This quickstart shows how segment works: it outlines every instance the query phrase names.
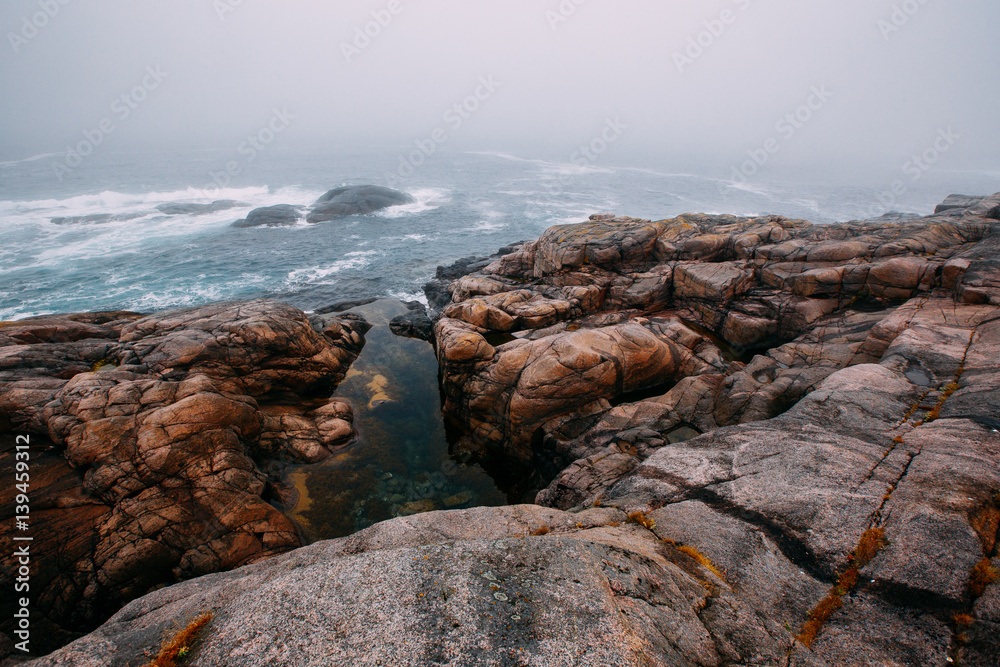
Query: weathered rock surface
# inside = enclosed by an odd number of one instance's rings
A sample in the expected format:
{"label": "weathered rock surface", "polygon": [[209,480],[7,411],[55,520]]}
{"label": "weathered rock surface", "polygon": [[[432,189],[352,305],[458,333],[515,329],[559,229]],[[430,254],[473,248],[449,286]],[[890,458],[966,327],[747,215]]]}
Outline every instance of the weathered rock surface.
{"label": "weathered rock surface", "polygon": [[246,218],[234,222],[232,226],[238,228],[250,228],[264,226],[284,226],[295,225],[303,216],[301,207],[285,204],[255,209],[248,214]]}
{"label": "weathered rock surface", "polygon": [[[32,665],[125,666],[144,654],[154,654],[162,638],[207,609],[215,614],[191,663],[205,666],[247,667],[259,665],[418,665],[675,666],[738,664],[785,664],[793,641],[789,632],[742,601],[735,589],[687,554],[640,526],[624,523],[627,517],[617,510],[594,509],[575,514],[529,506],[429,513],[382,523],[348,538],[317,544],[267,562],[177,585],[129,604],[98,631]],[[795,665],[822,665],[796,653]]]}
{"label": "weathered rock surface", "polygon": [[330,190],[316,201],[307,217],[309,223],[318,223],[354,215],[364,215],[390,207],[412,203],[416,200],[411,195],[385,187],[369,185],[345,186]]}
{"label": "weathered rock surface", "polygon": [[[435,327],[449,414],[467,429],[467,446],[558,472],[536,501],[566,510],[597,505],[646,514],[659,538],[691,547],[716,565],[755,613],[791,628],[819,665],[998,664],[991,632],[997,628],[990,601],[1000,579],[978,591],[973,583],[997,551],[1000,516],[1000,282],[1000,226],[990,217],[1000,196],[950,199],[934,217],[816,227],[802,221],[693,216],[658,222],[596,216],[587,224],[552,228],[540,239],[451,284],[452,299]],[[675,338],[708,364],[679,370],[641,363],[652,375],[637,386],[674,383],[660,394],[632,400],[616,373],[628,368],[633,350],[611,349],[602,340],[620,329],[672,321]],[[549,356],[548,381],[533,381],[535,363]],[[868,539],[876,554],[854,558]],[[604,364],[616,370],[609,375],[587,372]],[[590,365],[563,361],[589,357]]]}
{"label": "weathered rock surface", "polygon": [[[277,303],[259,301],[166,312],[146,317],[124,312],[41,317],[4,324],[0,331],[0,427],[32,437],[38,462],[32,469],[33,603],[36,649],[59,642],[70,631],[94,626],[130,600],[164,584],[233,567],[297,547],[302,543],[294,525],[268,502],[268,462],[281,458],[316,462],[353,437],[350,407],[338,401],[310,404],[307,399],[327,397],[362,348],[363,340],[348,320],[315,318],[312,322],[300,311]],[[11,573],[13,490],[9,484],[2,492],[4,572]],[[13,469],[13,451],[3,455]]]}
{"label": "weathered rock surface", "polygon": [[[529,462],[534,470],[547,468],[566,473],[541,499],[568,508],[642,459],[646,450],[663,445],[660,435],[633,436],[623,443],[616,434],[656,421],[659,435],[680,428],[702,432],[722,426],[769,418],[784,412],[830,374],[849,365],[878,362],[897,331],[891,329],[894,310],[911,299],[936,297],[964,304],[1000,305],[997,226],[987,215],[1000,201],[997,195],[947,205],[971,204],[926,218],[816,226],[802,220],[691,215],[655,222],[597,214],[587,223],[558,227],[450,284],[451,303],[444,306],[435,331],[448,415],[467,430],[467,450]],[[704,364],[657,366],[641,359],[643,343],[613,346],[601,341],[626,330],[638,334],[637,327],[694,353]],[[638,404],[621,398],[630,392],[664,386],[662,396]],[[628,369],[637,365],[650,372],[630,378]]]}

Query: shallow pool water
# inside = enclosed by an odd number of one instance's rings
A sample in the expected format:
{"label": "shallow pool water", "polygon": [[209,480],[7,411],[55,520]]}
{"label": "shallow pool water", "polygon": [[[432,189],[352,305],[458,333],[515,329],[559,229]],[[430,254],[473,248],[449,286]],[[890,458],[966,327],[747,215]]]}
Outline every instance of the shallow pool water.
{"label": "shallow pool water", "polygon": [[436,360],[430,343],[394,336],[387,325],[392,317],[406,312],[405,306],[397,300],[382,300],[351,310],[363,315],[373,326],[366,336],[366,346],[333,396],[347,399],[354,407],[359,440],[320,464],[291,466],[287,471],[287,481],[295,487],[292,504],[286,509],[310,541],[345,536],[385,519],[434,510],[506,504],[507,497],[481,467],[474,463],[463,463],[457,455],[451,455],[442,416]]}

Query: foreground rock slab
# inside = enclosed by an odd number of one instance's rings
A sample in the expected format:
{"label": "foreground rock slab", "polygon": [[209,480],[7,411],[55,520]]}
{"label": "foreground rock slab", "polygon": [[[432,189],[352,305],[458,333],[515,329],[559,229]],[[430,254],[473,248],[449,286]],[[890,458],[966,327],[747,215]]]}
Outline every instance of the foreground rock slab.
{"label": "foreground rock slab", "polygon": [[[692,557],[611,508],[572,514],[528,505],[427,514],[385,522],[348,538],[321,543],[269,561],[171,587],[130,604],[96,632],[31,665],[118,666],[133,664],[137,656],[154,655],[162,639],[201,613],[212,611],[213,617],[192,657],[192,665],[236,667],[267,665],[545,665],[549,667],[633,665],[680,666],[736,664],[784,664],[795,640],[780,624],[760,617],[738,598],[731,586]],[[794,665],[820,665],[794,649]]]}

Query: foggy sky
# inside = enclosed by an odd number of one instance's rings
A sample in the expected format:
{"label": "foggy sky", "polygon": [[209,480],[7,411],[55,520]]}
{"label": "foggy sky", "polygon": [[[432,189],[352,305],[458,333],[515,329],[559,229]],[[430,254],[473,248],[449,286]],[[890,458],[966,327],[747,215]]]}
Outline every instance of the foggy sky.
{"label": "foggy sky", "polygon": [[[996,37],[1000,6],[995,0],[715,0],[699,2],[672,0],[232,0],[5,0],[0,10],[0,159],[18,159],[41,153],[60,152],[107,119],[115,124],[105,149],[231,148],[268,125],[276,109],[294,116],[280,141],[329,150],[412,144],[443,127],[450,148],[564,155],[599,135],[609,118],[628,125],[614,149],[618,158],[631,153],[689,155],[729,162],[773,138],[781,145],[781,161],[866,163],[898,159],[932,146],[939,130],[950,128],[962,137],[949,156],[951,166],[984,165],[996,168],[1000,154],[1000,41]],[[456,129],[445,121],[447,111],[476,92],[481,76],[500,84]],[[392,17],[366,47],[345,55],[345,49],[374,17]],[[816,107],[791,137],[778,129],[781,119],[811,100]],[[122,119],[121,96],[153,81],[148,68],[165,74]],[[813,90],[829,91],[829,99],[810,98]]]}

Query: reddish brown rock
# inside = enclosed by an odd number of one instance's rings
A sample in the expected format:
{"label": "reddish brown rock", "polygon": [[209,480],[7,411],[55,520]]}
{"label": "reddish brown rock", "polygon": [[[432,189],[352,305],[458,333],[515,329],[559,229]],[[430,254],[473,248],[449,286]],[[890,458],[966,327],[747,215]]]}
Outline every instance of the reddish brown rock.
{"label": "reddish brown rock", "polygon": [[[41,484],[46,473],[40,471],[31,499],[40,516],[37,530],[46,533],[35,559],[35,613],[53,632],[32,646],[39,648],[100,622],[125,602],[165,584],[246,564],[301,545],[297,528],[264,498],[269,480],[260,468],[273,456],[315,462],[353,437],[351,407],[337,400],[310,412],[304,400],[323,395],[341,380],[364,343],[352,321],[329,318],[311,322],[302,312],[280,304],[262,301],[219,305],[142,317],[131,314],[53,316],[10,323],[0,329],[0,422],[52,445],[70,467],[60,467],[53,458],[44,470],[60,470],[59,483]],[[74,537],[74,541],[50,549],[51,531]]]}

